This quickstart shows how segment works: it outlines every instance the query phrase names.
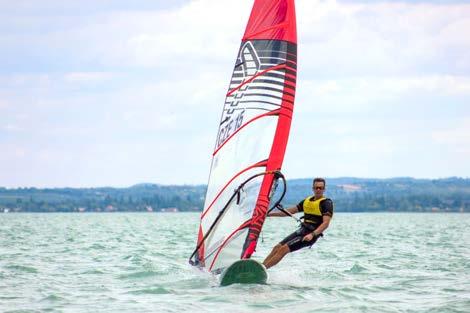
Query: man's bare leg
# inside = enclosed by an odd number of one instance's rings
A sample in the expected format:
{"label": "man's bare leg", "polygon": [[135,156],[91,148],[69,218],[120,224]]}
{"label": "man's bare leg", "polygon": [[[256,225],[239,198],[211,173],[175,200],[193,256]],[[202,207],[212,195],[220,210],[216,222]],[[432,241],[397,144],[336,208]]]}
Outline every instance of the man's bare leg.
{"label": "man's bare leg", "polygon": [[284,256],[290,252],[289,248],[286,244],[282,245],[278,244],[273,249],[273,250],[264,261],[263,263],[267,269],[275,265],[281,261]]}
{"label": "man's bare leg", "polygon": [[283,245],[279,244],[276,244],[278,245],[275,245],[269,254],[265,259],[263,262],[263,264],[265,264],[270,261],[270,260],[278,251],[281,247]]}

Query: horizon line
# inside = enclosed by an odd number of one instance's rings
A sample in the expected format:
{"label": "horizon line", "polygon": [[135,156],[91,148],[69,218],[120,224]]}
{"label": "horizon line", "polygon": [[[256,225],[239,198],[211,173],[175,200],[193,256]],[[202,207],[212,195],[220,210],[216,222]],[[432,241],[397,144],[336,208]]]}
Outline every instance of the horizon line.
{"label": "horizon line", "polygon": [[[104,188],[123,189],[130,188],[141,185],[169,186],[207,186],[207,183],[189,183],[167,184],[158,183],[150,182],[142,182],[124,186],[101,185],[83,186],[44,186],[40,187],[36,186],[6,186],[0,185],[0,189],[100,189]],[[422,177],[402,176],[388,177],[383,178],[367,177],[345,176],[331,177],[321,176],[327,180],[336,179],[348,179],[371,180],[383,180],[402,179],[425,180],[436,180],[457,179],[461,179],[466,180],[470,179],[470,176],[466,177],[462,176],[450,176],[433,178],[429,177],[424,178]],[[314,179],[313,175],[312,177],[293,178],[285,179],[288,181]]]}

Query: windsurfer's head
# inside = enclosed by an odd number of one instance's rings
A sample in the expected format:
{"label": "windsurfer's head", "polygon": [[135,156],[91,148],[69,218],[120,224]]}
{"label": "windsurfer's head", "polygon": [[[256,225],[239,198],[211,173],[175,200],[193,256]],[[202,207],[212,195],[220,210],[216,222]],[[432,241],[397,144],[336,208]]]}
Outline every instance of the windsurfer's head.
{"label": "windsurfer's head", "polygon": [[326,182],[324,178],[322,178],[316,177],[318,178],[314,178],[312,186],[312,188],[314,192],[316,198],[322,197],[326,186]]}

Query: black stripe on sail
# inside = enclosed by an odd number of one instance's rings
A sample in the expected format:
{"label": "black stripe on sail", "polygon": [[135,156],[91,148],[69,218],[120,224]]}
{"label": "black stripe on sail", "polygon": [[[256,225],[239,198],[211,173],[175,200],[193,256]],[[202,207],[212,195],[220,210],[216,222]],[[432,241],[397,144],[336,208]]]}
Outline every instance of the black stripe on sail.
{"label": "black stripe on sail", "polygon": [[253,101],[248,100],[246,101],[240,101],[240,103],[262,103],[275,106],[278,107],[282,106],[281,105],[276,103],[271,103],[273,102],[259,100]]}
{"label": "black stripe on sail", "polygon": [[289,74],[293,76],[296,76],[296,72],[293,71],[286,68],[285,70],[287,75],[288,74]]}
{"label": "black stripe on sail", "polygon": [[297,55],[297,44],[289,43],[287,45],[287,53],[291,55]]}
{"label": "black stripe on sail", "polygon": [[[278,58],[287,59],[296,62],[297,58],[296,53],[297,55],[297,45],[286,41],[274,40],[253,40],[251,42],[259,57],[274,57]],[[241,42],[241,48],[245,43],[246,42]]]}
{"label": "black stripe on sail", "polygon": [[290,82],[294,84],[296,84],[296,80],[286,76],[285,79],[285,80]]}
{"label": "black stripe on sail", "polygon": [[286,61],[285,59],[267,58],[260,58],[260,59],[264,65],[268,64],[277,65],[286,63]]}
{"label": "black stripe on sail", "polygon": [[286,64],[287,66],[292,68],[297,69],[297,64],[289,61],[287,61]]}
{"label": "black stripe on sail", "polygon": [[265,50],[272,51],[282,51],[284,52],[289,50],[288,43],[289,42],[278,40],[253,40],[251,41],[254,47],[257,51],[261,51]]}
{"label": "black stripe on sail", "polygon": [[[272,109],[265,108],[261,107],[247,107],[246,106],[239,108],[234,108],[230,110],[236,111],[240,111],[247,110],[247,111],[252,110],[259,110],[268,111],[272,111]],[[255,104],[259,102],[260,103],[266,101],[240,101],[240,103],[251,103]],[[277,107],[279,107],[282,105],[275,104],[271,104]]]}
{"label": "black stripe on sail", "polygon": [[282,100],[282,97],[280,97],[268,94],[258,93],[253,93],[246,96],[260,96],[273,98],[277,99]]}
{"label": "black stripe on sail", "polygon": [[252,82],[255,83],[271,84],[275,85],[284,86],[284,82],[282,82],[275,80],[269,80],[264,78],[266,77],[262,76],[265,77],[262,79],[256,79]]}
{"label": "black stripe on sail", "polygon": [[273,91],[278,93],[282,93],[283,91],[283,89],[279,89],[265,86],[251,86],[247,89],[254,90],[266,90]]}
{"label": "black stripe on sail", "polygon": [[287,60],[295,62],[297,61],[296,57],[288,54],[286,52],[280,51],[257,51],[258,54],[260,58],[273,58],[282,60],[286,61]]}
{"label": "black stripe on sail", "polygon": [[263,75],[265,77],[271,77],[283,79],[287,81],[291,82],[295,84],[296,82],[296,80],[289,77],[284,76],[286,75],[270,72],[268,72]]}
{"label": "black stripe on sail", "polygon": [[[278,64],[264,64],[262,65],[261,65],[260,69],[263,70],[269,69],[273,67],[274,66],[280,65]],[[281,68],[279,69],[272,70],[275,71],[282,71],[285,69]],[[282,63],[280,64],[285,64],[283,63]]]}
{"label": "black stripe on sail", "polygon": [[290,96],[294,98],[296,96],[294,94],[286,91],[284,91],[284,94]]}
{"label": "black stripe on sail", "polygon": [[296,89],[295,85],[290,81],[286,79],[286,81],[289,81],[285,83],[285,88],[287,88],[295,91]]}

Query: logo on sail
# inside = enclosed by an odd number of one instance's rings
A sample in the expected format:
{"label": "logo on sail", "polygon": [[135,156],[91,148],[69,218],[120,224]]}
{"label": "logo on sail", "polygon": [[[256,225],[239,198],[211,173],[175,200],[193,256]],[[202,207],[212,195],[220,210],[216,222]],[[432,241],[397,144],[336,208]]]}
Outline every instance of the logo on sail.
{"label": "logo on sail", "polygon": [[220,147],[238,128],[242,126],[245,108],[241,105],[246,92],[249,88],[250,83],[247,83],[248,80],[257,74],[260,68],[260,61],[257,53],[252,43],[248,41],[241,47],[238,59],[237,58],[238,63],[235,66],[234,72],[230,86],[229,93],[226,100],[222,119],[220,125],[216,148]]}

